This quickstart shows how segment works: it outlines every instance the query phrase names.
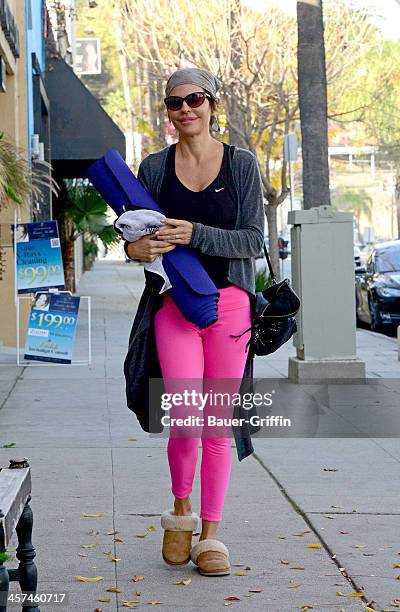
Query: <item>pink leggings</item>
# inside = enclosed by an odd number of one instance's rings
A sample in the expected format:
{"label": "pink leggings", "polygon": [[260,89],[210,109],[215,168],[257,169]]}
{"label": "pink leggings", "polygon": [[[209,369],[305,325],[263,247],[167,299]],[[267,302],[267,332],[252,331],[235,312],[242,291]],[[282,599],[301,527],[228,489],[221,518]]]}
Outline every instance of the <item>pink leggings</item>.
{"label": "pink leggings", "polygon": [[[208,328],[202,330],[194,324],[186,321],[170,296],[165,293],[162,306],[155,314],[155,333],[157,350],[166,393],[175,393],[196,387],[200,392],[217,391],[219,383],[226,393],[226,382],[214,381],[211,386],[204,379],[234,379],[229,386],[229,393],[236,393],[244,372],[247,355],[245,347],[250,335],[250,330],[239,339],[231,338],[229,334],[239,334],[251,326],[250,295],[243,289],[234,285],[219,290],[218,320]],[[205,426],[184,428],[171,424],[167,452],[171,476],[173,495],[177,498],[185,498],[191,493],[197,463],[199,442],[202,438],[201,487],[201,506],[200,517],[209,521],[220,521],[231,470],[231,426],[226,428],[227,435],[218,438],[214,428],[210,437],[204,437]],[[187,406],[179,407],[174,405],[167,413],[172,417],[190,414],[200,415],[207,423],[207,414],[217,414],[207,403],[201,411]],[[224,417],[233,415],[232,406],[228,414],[224,408]]]}

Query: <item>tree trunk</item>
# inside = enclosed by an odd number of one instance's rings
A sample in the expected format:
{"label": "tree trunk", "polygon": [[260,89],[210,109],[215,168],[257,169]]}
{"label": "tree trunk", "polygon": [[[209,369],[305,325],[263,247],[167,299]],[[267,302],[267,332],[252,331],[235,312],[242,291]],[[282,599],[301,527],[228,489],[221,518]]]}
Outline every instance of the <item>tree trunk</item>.
{"label": "tree trunk", "polygon": [[298,31],[298,81],[302,144],[304,209],[331,204],[329,189],[328,140],[327,119],[327,92],[324,35],[322,4],[322,0],[298,0],[297,5]]}
{"label": "tree trunk", "polygon": [[232,0],[232,4],[229,17],[230,21],[230,77],[237,81],[229,95],[224,97],[225,106],[227,115],[227,125],[229,136],[229,143],[244,148],[248,148],[246,142],[232,127],[232,125],[236,126],[241,132],[246,133],[245,114],[241,106],[240,101],[243,97],[237,91],[237,96],[235,90],[241,87],[237,79],[240,69],[243,54],[240,47],[240,36],[241,28],[239,27],[241,14],[241,0]]}
{"label": "tree trunk", "polygon": [[70,237],[72,236],[73,226],[71,219],[63,215],[61,222],[59,220],[59,229],[63,263],[65,280],[65,289],[74,293],[76,289],[75,278],[74,242]]}
{"label": "tree trunk", "polygon": [[135,121],[131,93],[128,62],[124,51],[122,42],[125,37],[125,31],[123,18],[122,18],[120,5],[117,2],[114,11],[114,16],[115,36],[118,50],[123,92],[124,96],[127,113],[128,127],[128,133],[130,134],[133,152],[132,150],[133,163],[136,168],[135,150],[134,143]]}
{"label": "tree trunk", "polygon": [[395,194],[395,201],[397,217],[397,238],[400,239],[400,168],[398,168],[396,172]]}

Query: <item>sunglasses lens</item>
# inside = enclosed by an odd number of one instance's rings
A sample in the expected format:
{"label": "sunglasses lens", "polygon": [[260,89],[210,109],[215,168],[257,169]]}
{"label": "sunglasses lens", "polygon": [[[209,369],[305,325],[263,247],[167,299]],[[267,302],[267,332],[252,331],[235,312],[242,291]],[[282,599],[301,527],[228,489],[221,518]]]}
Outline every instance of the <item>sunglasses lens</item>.
{"label": "sunglasses lens", "polygon": [[203,93],[199,92],[194,92],[196,93],[189,94],[186,98],[186,100],[188,104],[191,108],[195,108],[199,106],[204,102],[205,96]]}
{"label": "sunglasses lens", "polygon": [[170,110],[176,111],[181,109],[183,105],[183,100],[185,100],[190,107],[193,108],[199,107],[205,100],[205,93],[201,92],[195,92],[188,95],[184,99],[178,96],[172,96],[168,97],[165,101],[166,107]]}
{"label": "sunglasses lens", "polygon": [[166,99],[165,102],[166,105],[169,110],[178,110],[182,107],[183,103],[183,99],[177,96],[171,96]]}

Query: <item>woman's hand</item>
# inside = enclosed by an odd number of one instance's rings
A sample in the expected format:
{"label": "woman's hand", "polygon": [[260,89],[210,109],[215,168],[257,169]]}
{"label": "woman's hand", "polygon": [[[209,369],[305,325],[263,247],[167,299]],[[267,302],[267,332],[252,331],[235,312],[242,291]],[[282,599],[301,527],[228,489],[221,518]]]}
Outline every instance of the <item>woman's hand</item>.
{"label": "woman's hand", "polygon": [[193,230],[193,225],[191,222],[184,220],[180,220],[169,218],[165,218],[165,221],[160,221],[166,226],[154,233],[156,237],[162,240],[166,240],[170,243],[175,244],[182,244],[186,245],[190,243]]}
{"label": "woman's hand", "polygon": [[130,242],[126,248],[129,256],[131,258],[146,262],[153,262],[157,256],[170,251],[174,249],[177,246],[166,240],[157,239],[154,233],[146,235],[139,239],[133,242]]}

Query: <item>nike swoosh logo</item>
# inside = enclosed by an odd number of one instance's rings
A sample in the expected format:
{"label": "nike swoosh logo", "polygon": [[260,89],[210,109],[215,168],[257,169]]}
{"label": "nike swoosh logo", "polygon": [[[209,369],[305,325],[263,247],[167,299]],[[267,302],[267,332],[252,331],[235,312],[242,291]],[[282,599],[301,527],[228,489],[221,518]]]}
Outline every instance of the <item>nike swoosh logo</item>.
{"label": "nike swoosh logo", "polygon": [[221,188],[219,189],[215,189],[215,192],[218,192],[224,189],[225,188]]}

